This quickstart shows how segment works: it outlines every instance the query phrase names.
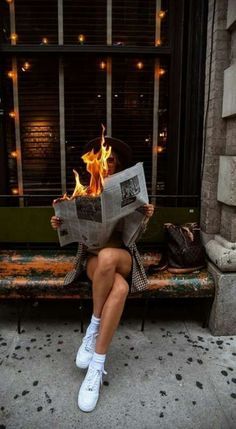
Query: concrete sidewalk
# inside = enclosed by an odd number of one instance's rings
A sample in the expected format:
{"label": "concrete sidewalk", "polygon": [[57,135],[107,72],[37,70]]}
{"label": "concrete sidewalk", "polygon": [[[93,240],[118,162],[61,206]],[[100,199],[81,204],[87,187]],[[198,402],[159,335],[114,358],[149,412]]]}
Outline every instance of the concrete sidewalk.
{"label": "concrete sidewalk", "polygon": [[[28,303],[22,323],[23,333],[18,335],[16,329],[16,308],[14,303],[0,302],[0,429],[48,429],[54,427],[58,429],[90,428],[169,429],[236,429],[236,337],[213,337],[207,328],[202,328],[199,314],[200,300],[166,301],[152,302],[144,333],[140,332],[142,303],[138,301],[127,302],[125,311],[120,325],[113,339],[107,358],[105,368],[109,374],[104,376],[104,382],[96,409],[91,413],[82,413],[77,406],[78,390],[86,372],[75,367],[75,356],[83,335],[79,330],[78,303],[72,302],[61,303],[55,302],[40,303],[36,307]],[[90,315],[91,308],[88,302],[86,312],[87,322]]]}

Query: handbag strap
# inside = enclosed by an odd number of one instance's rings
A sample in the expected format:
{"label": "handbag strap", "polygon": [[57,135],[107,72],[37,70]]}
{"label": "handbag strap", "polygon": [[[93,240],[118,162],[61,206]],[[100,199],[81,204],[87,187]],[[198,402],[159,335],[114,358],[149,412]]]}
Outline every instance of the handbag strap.
{"label": "handbag strap", "polygon": [[[182,230],[183,229],[187,232],[187,236],[188,235],[190,240],[192,241],[194,240],[194,236],[191,230],[189,230],[191,229],[185,226],[182,226]],[[180,230],[182,234],[181,227],[180,229]]]}

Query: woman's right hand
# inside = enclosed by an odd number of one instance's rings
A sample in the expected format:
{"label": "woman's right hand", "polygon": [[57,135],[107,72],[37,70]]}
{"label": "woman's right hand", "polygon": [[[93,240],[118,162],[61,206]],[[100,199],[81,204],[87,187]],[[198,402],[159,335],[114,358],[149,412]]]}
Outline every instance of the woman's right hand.
{"label": "woman's right hand", "polygon": [[63,222],[64,221],[60,218],[56,216],[52,216],[51,221],[50,220],[52,228],[54,229],[58,229],[61,225]]}

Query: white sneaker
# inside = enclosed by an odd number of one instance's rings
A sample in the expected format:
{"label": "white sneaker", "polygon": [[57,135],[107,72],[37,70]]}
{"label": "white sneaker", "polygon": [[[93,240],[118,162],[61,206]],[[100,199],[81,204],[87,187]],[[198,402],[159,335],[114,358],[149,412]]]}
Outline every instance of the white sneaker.
{"label": "white sneaker", "polygon": [[92,366],[89,366],[87,373],[83,382],[80,388],[78,396],[78,405],[81,410],[87,412],[93,411],[96,406],[99,397],[99,393],[100,385],[102,385],[102,374],[108,374],[104,369],[99,369]]}
{"label": "white sneaker", "polygon": [[82,341],[82,343],[77,353],[76,360],[76,365],[78,368],[82,368],[84,369],[88,367],[94,353],[96,344],[96,338],[98,335],[98,333],[91,333],[86,334]]}

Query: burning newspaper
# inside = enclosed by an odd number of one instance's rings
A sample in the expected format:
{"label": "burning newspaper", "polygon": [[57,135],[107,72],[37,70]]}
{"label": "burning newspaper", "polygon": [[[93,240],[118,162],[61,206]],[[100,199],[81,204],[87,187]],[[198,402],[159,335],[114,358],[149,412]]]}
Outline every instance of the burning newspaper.
{"label": "burning newspaper", "polygon": [[143,163],[137,163],[136,165],[120,172],[104,178],[103,189],[99,196],[94,196],[85,195],[74,197],[71,199],[60,199],[53,203],[55,215],[63,219],[63,223],[58,230],[60,245],[63,246],[72,242],[81,242],[91,248],[96,248],[104,246],[110,237],[114,228],[119,227],[125,245],[129,245],[133,243],[139,234],[141,224],[145,217],[143,213],[142,206],[148,203],[148,197],[143,167]]}

